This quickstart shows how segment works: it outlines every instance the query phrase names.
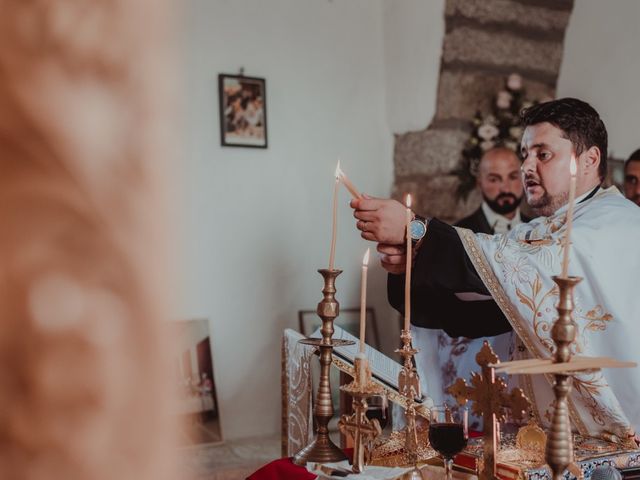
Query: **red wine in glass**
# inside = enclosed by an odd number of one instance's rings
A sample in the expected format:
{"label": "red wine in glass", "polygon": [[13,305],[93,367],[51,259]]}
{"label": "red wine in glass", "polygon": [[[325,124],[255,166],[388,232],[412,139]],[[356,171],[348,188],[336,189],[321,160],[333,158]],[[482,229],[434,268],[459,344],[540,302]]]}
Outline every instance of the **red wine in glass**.
{"label": "red wine in glass", "polygon": [[465,434],[463,425],[458,423],[432,423],[429,428],[429,440],[432,447],[446,459],[451,459],[458,453],[463,450],[467,443],[467,438]]}
{"label": "red wine in glass", "polygon": [[372,419],[377,419],[380,425],[380,429],[384,429],[388,423],[388,407],[384,401],[378,397],[373,397],[369,399],[367,412],[366,413],[367,418]]}
{"label": "red wine in glass", "polygon": [[468,436],[468,414],[466,409],[460,409],[453,411],[446,406],[431,408],[431,421],[429,427],[429,441],[433,449],[437,451],[443,457],[446,476],[447,480],[451,480],[451,469],[454,456],[465,448],[467,444]]}

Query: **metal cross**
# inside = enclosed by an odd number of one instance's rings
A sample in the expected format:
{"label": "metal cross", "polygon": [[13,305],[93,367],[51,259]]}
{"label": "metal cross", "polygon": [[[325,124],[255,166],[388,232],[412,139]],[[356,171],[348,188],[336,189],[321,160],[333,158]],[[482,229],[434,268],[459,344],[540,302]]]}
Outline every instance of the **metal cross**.
{"label": "metal cross", "polygon": [[363,471],[365,463],[365,451],[364,444],[373,441],[382,431],[379,423],[377,419],[370,419],[366,417],[367,405],[366,399],[369,394],[363,395],[352,393],[353,397],[352,407],[354,411],[352,415],[343,414],[338,423],[339,429],[342,434],[349,434],[354,440],[354,446],[352,466],[354,473],[359,473]]}
{"label": "metal cross", "polygon": [[472,412],[483,417],[484,431],[483,440],[483,452],[484,466],[479,475],[479,480],[488,480],[495,479],[497,443],[497,433],[496,422],[505,422],[505,410],[510,409],[513,417],[517,420],[522,419],[524,414],[530,410],[530,402],[520,388],[515,388],[508,392],[506,382],[500,377],[496,378],[494,369],[488,366],[499,363],[499,358],[494,352],[488,342],[484,340],[484,344],[476,356],[476,362],[481,368],[481,374],[473,372],[471,376],[471,386],[467,386],[464,379],[459,378],[445,390],[454,397],[459,406],[464,406],[468,400],[472,401]]}

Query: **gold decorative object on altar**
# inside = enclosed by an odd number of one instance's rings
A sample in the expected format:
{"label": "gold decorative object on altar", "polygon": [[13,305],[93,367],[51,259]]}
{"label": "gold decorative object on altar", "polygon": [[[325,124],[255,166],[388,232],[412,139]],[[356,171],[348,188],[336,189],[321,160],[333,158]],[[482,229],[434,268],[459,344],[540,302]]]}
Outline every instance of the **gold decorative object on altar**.
{"label": "gold decorative object on altar", "polygon": [[366,357],[356,358],[354,364],[355,369],[354,380],[350,383],[341,387],[341,390],[352,396],[353,414],[342,414],[338,424],[341,433],[351,435],[354,440],[354,447],[352,469],[353,473],[361,473],[364,469],[365,464],[369,463],[374,440],[381,434],[382,430],[377,419],[369,419],[366,415],[368,407],[367,398],[384,394],[383,388],[371,380],[371,372]]}
{"label": "gold decorative object on altar", "polygon": [[344,452],[332,442],[329,436],[328,424],[334,414],[329,374],[332,361],[332,351],[335,346],[352,345],[356,342],[344,340],[332,340],[334,319],[339,315],[339,304],[335,298],[335,279],[343,271],[337,270],[320,269],[318,271],[324,278],[323,298],[317,307],[317,313],[322,320],[321,339],[302,339],[300,343],[320,347],[320,362],[321,368],[318,389],[313,413],[316,425],[316,436],[312,442],[294,455],[293,462],[303,466],[309,461],[320,463],[325,463],[341,461],[346,459]]}
{"label": "gold decorative object on altar", "polygon": [[547,435],[544,431],[535,421],[532,416],[529,421],[528,424],[520,428],[516,436],[516,447],[521,450],[536,452],[544,452],[546,448]]}
{"label": "gold decorative object on altar", "polygon": [[459,378],[445,390],[454,397],[460,406],[464,406],[468,400],[472,400],[472,411],[477,415],[483,417],[484,431],[483,454],[483,466],[479,474],[479,480],[489,480],[497,478],[496,473],[497,433],[496,423],[505,421],[504,409],[511,409],[514,419],[522,419],[522,414],[530,409],[530,402],[519,387],[507,392],[507,383],[501,378],[495,378],[495,369],[489,366],[499,364],[499,359],[486,340],[476,356],[476,361],[481,368],[481,374],[473,372],[471,378],[471,386],[467,386],[464,379]]}
{"label": "gold decorative object on altar", "polygon": [[403,357],[403,367],[399,374],[398,382],[400,394],[406,399],[405,411],[404,409],[406,423],[404,448],[409,464],[415,467],[410,471],[401,477],[406,480],[420,480],[424,477],[417,467],[418,457],[418,438],[416,426],[416,409],[418,406],[414,399],[422,397],[419,378],[413,363],[413,357],[418,351],[412,347],[410,330],[406,328],[401,331],[401,339],[403,343],[403,347],[395,351]]}

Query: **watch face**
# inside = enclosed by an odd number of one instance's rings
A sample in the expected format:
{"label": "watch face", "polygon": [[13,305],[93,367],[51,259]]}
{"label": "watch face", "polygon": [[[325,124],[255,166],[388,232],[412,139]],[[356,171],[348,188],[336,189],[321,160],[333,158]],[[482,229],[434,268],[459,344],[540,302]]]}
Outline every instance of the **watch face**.
{"label": "watch face", "polygon": [[413,220],[410,224],[411,238],[417,240],[421,239],[425,235],[426,231],[426,225],[422,222],[417,220]]}

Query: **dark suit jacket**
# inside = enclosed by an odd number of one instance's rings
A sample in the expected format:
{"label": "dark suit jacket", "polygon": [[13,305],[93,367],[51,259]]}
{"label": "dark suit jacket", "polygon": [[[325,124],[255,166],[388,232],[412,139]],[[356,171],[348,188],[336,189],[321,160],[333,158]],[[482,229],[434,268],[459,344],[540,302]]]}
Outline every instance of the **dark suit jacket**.
{"label": "dark suit jacket", "polygon": [[[481,206],[474,213],[462,219],[454,225],[457,226],[469,229],[476,233],[494,234],[493,228],[489,224]],[[521,220],[525,223],[532,219],[521,214]]]}

